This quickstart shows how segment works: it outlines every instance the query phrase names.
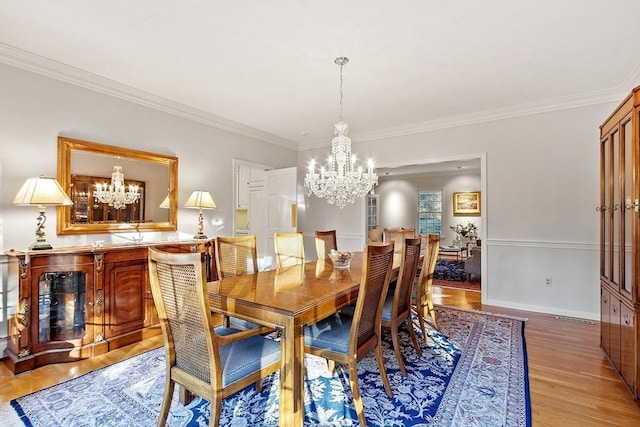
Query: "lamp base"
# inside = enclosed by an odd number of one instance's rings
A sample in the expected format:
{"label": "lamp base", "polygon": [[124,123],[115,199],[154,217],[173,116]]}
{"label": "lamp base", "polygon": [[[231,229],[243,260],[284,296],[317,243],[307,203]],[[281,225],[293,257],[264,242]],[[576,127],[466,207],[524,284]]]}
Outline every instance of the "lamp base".
{"label": "lamp base", "polygon": [[197,239],[208,239],[208,237],[203,233],[198,233],[192,238]]}
{"label": "lamp base", "polygon": [[43,250],[52,249],[52,245],[45,241],[37,241],[29,247],[29,250]]}

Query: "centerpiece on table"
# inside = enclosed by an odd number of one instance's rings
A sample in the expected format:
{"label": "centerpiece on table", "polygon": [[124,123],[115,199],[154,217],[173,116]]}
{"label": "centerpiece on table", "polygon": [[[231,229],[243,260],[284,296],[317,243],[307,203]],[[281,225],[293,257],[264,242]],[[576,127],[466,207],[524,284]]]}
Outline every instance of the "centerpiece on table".
{"label": "centerpiece on table", "polygon": [[333,264],[334,268],[339,269],[349,269],[352,257],[352,253],[348,252],[340,252],[334,249],[331,249],[329,256]]}

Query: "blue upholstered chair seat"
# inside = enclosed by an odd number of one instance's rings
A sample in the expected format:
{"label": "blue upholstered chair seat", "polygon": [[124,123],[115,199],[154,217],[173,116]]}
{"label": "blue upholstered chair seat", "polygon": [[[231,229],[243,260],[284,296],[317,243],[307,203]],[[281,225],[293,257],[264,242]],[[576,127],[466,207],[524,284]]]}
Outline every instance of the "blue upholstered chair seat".
{"label": "blue upholstered chair seat", "polygon": [[262,326],[253,322],[235,317],[229,317],[229,323],[240,327],[246,329],[252,329],[261,327]]}
{"label": "blue upholstered chair seat", "polygon": [[351,315],[335,314],[312,325],[305,327],[304,333],[305,345],[310,347],[319,348],[348,355],[350,334],[352,319]]}
{"label": "blue upholstered chair seat", "polygon": [[[224,345],[219,347],[220,365],[224,367],[222,377],[223,387],[246,377],[279,360],[280,358],[280,344],[270,339],[263,338],[262,336],[254,336]],[[235,328],[219,327],[215,329],[215,333],[220,336],[228,335],[241,331]]]}
{"label": "blue upholstered chair seat", "polygon": [[393,299],[394,299],[393,295],[387,295],[387,296],[384,303],[382,314],[382,321],[385,321],[390,322],[391,320],[391,315],[393,303]]}

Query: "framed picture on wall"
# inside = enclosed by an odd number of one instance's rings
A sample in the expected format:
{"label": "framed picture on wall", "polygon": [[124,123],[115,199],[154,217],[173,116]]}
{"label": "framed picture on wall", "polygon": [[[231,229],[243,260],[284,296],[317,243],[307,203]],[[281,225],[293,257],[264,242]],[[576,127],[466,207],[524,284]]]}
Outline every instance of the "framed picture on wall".
{"label": "framed picture on wall", "polygon": [[454,216],[476,216],[481,214],[481,193],[477,191],[475,192],[453,192],[453,212]]}

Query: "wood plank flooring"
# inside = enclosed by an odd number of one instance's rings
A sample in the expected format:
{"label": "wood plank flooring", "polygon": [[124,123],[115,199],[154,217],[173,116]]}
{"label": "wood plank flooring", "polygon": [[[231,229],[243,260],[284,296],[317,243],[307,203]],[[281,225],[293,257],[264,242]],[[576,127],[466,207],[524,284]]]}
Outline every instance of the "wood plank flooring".
{"label": "wood plank flooring", "polygon": [[[527,318],[525,332],[528,355],[533,427],[599,426],[640,426],[640,403],[634,400],[599,347],[600,331],[598,322],[586,322],[573,319],[559,319],[552,315],[521,311],[483,305],[480,300],[480,292],[434,287],[434,303]],[[143,342],[132,345],[89,360],[47,366],[15,376],[7,369],[4,362],[0,363],[0,402],[6,402],[23,395],[81,375],[88,372],[162,345],[162,337],[154,337]]]}

